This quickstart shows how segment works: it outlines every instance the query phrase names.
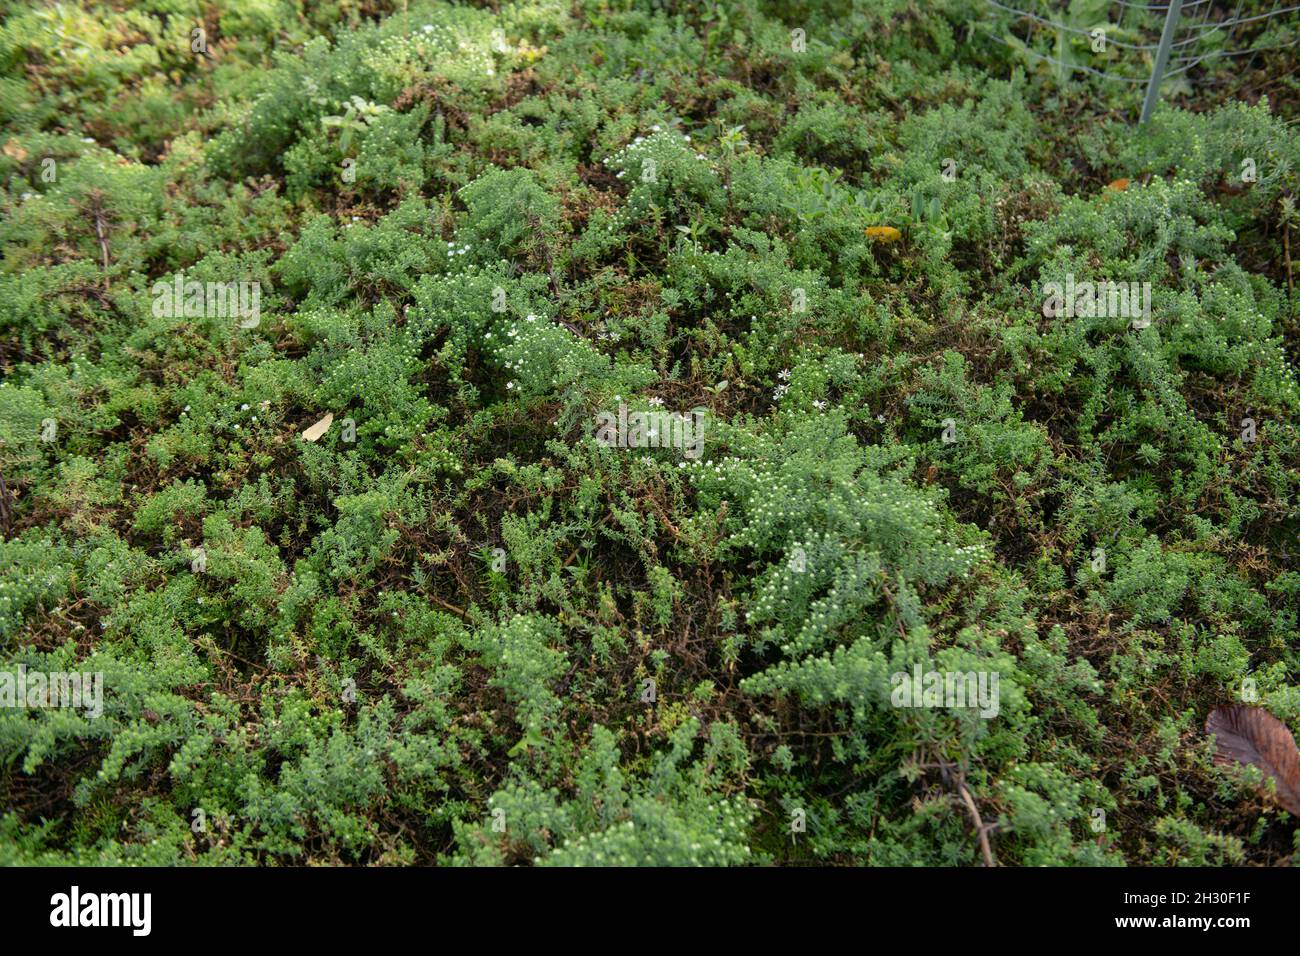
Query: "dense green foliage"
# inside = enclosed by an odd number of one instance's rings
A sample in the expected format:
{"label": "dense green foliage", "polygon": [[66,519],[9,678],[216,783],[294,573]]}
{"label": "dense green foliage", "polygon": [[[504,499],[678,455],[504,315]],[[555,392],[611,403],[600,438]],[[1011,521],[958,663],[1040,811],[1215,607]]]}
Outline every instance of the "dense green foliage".
{"label": "dense green foliage", "polygon": [[[1006,25],[976,0],[692,4],[621,0],[470,5],[286,0],[0,3],[0,204],[0,657],[6,670],[103,672],[104,710],[0,708],[0,863],[979,864],[978,815],[999,865],[1284,863],[1300,852],[1300,829],[1241,773],[1212,765],[1203,720],[1253,680],[1259,703],[1300,731],[1300,398],[1294,368],[1300,325],[1292,274],[1300,89],[1283,51],[1196,71],[1140,131],[1133,110],[1141,90],[1057,73],[989,35]],[[594,416],[624,404],[636,411],[708,409],[702,455],[598,443]],[[891,675],[914,667],[1000,675],[1000,711],[891,706]],[[1067,278],[1151,283],[1151,320],[1043,313],[1041,287]],[[155,282],[259,282],[260,322],[157,309]],[[300,434],[328,412],[335,422],[318,442]]]}

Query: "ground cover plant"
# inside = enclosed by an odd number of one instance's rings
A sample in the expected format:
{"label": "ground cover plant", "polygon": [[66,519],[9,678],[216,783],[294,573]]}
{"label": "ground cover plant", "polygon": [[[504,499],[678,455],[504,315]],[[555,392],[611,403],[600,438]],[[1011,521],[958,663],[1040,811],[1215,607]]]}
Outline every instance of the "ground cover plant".
{"label": "ground cover plant", "polygon": [[1274,20],[1250,25],[1257,56],[1208,61],[1172,84],[1148,125],[1135,124],[1142,89],[1043,62],[1063,41],[1021,30],[983,0],[834,2],[589,0],[487,3],[261,0],[0,3],[0,862],[8,864],[687,865],[1288,865],[1300,850],[1287,767],[1218,759],[1211,727],[1300,732],[1300,457],[1296,254],[1300,80]]}

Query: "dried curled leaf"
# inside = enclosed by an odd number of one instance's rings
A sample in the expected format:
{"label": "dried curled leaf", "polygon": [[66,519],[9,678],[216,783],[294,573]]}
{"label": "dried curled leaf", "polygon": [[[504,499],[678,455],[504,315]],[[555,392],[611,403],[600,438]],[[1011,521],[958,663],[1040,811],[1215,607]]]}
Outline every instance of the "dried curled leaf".
{"label": "dried curled leaf", "polygon": [[865,233],[868,237],[874,240],[888,243],[898,241],[902,236],[901,232],[896,228],[888,226],[874,226],[866,228]]}
{"label": "dried curled leaf", "polygon": [[308,428],[302,434],[302,438],[309,442],[315,442],[321,438],[328,430],[332,424],[334,417],[332,413],[327,413],[324,417]]}
{"label": "dried curled leaf", "polygon": [[1278,804],[1300,818],[1300,751],[1293,736],[1284,723],[1262,707],[1238,705],[1215,708],[1206,721],[1206,733],[1215,736],[1217,749],[1215,761],[1221,764],[1237,763],[1256,766],[1276,782],[1275,798]]}
{"label": "dried curled leaf", "polygon": [[1131,181],[1127,178],[1119,178],[1110,182],[1106,188],[1115,191],[1123,191],[1127,189]]}

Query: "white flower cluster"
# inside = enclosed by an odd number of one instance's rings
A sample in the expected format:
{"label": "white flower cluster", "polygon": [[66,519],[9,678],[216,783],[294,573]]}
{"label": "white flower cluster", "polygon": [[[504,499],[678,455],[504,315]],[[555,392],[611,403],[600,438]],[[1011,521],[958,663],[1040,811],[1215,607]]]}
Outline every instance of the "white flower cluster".
{"label": "white flower cluster", "polygon": [[[607,157],[601,162],[612,169],[617,169],[617,178],[622,179],[629,170],[641,171],[645,159],[671,157],[675,154],[691,155],[690,138],[688,134],[665,131],[660,126],[654,125],[650,136],[637,135],[631,143]],[[707,157],[696,151],[693,156],[699,160],[707,162]]]}
{"label": "white flower cluster", "polygon": [[522,319],[507,319],[484,335],[486,351],[512,376],[506,385],[508,390],[531,394],[556,386],[581,373],[582,358],[598,356],[588,344],[565,329],[536,314],[529,313]]}
{"label": "white flower cluster", "polygon": [[620,232],[626,225],[639,223],[645,214],[646,207],[661,190],[667,191],[663,175],[669,169],[680,169],[683,163],[696,164],[709,173],[713,173],[713,165],[705,154],[695,151],[687,134],[662,129],[656,125],[649,136],[638,136],[628,145],[603,159],[603,164],[614,171],[618,179],[629,179],[633,184],[633,190],[626,207],[614,215],[606,228],[609,233]]}

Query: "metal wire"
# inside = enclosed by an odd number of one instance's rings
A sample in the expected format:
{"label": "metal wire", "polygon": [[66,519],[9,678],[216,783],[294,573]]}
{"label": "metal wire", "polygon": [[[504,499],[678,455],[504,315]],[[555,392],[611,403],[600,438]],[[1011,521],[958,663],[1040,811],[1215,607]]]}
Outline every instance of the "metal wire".
{"label": "metal wire", "polygon": [[[1020,52],[1035,59],[1051,63],[1063,69],[1078,70],[1106,80],[1138,84],[1145,84],[1149,78],[1141,77],[1127,77],[1113,74],[1080,64],[1067,64],[1056,58],[1025,47]],[[998,42],[1011,46],[1011,41],[990,31],[989,36]]]}
{"label": "metal wire", "polygon": [[[1091,35],[1091,29],[1073,27],[1006,5],[996,0],[985,0],[989,5],[1059,31],[1081,35]],[[1128,44],[1118,40],[1112,40],[1108,38],[1106,43],[1129,49],[1155,49],[1155,44]]]}
{"label": "metal wire", "polygon": [[[1139,9],[1148,12],[1164,14],[1167,11],[1169,3],[1145,4],[1138,4],[1127,2],[1124,0],[1116,0],[1119,6],[1134,9]],[[1193,0],[1193,2],[1183,4],[1183,9],[1186,10],[1209,2],[1209,0]]]}
{"label": "metal wire", "polygon": [[[1300,12],[1300,4],[1276,8],[1266,13],[1242,16],[1243,0],[1239,0],[1230,16],[1214,18],[1214,0],[1188,0],[1182,4],[1174,37],[1169,44],[1170,55],[1161,79],[1182,75],[1199,66],[1222,58],[1245,56],[1300,45],[1300,35],[1292,42],[1240,49],[1227,49],[1236,42],[1241,27]],[[1031,48],[1027,40],[1015,35],[1001,36],[989,23],[983,24],[988,35],[999,42],[1015,48],[1033,60],[1051,63],[1063,72],[1079,72],[1108,81],[1132,84],[1147,84],[1151,80],[1148,54],[1158,53],[1160,28],[1170,8],[1170,2],[1141,3],[1130,0],[1114,0],[1119,15],[1107,21],[1122,25],[1127,14],[1130,22],[1145,14],[1151,18],[1150,24],[1133,23],[1120,28],[1138,38],[1137,43],[1106,36],[1105,44],[1124,51],[1137,51],[1142,59],[1135,64],[1116,63],[1120,69],[1100,68],[1077,62],[1068,62]],[[1015,6],[1016,0],[985,0],[989,7],[1034,25],[1063,35],[1092,37],[1096,27],[1083,27]],[[1223,48],[1204,50],[1204,44],[1223,42]]]}

